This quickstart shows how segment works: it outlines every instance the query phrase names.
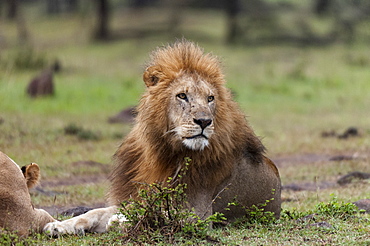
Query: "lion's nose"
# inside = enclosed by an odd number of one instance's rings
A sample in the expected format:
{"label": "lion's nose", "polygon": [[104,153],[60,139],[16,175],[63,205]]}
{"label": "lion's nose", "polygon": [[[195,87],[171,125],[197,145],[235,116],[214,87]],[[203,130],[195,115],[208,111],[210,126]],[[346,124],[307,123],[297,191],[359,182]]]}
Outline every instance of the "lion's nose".
{"label": "lion's nose", "polygon": [[198,119],[194,119],[194,123],[196,123],[198,125],[202,128],[202,130],[204,129],[212,123],[212,120],[210,119],[205,119],[202,118]]}

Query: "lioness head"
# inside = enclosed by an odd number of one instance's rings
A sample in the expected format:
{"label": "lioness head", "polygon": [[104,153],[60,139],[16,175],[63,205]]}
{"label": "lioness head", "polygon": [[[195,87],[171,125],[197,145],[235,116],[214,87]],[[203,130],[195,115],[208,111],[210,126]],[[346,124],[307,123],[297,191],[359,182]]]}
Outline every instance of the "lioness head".
{"label": "lioness head", "polygon": [[[180,143],[187,148],[193,150],[202,150],[209,146],[215,132],[215,120],[217,112],[217,104],[224,100],[219,96],[221,90],[224,97],[229,94],[222,85],[224,80],[218,59],[210,54],[204,54],[202,49],[195,45],[194,43],[182,41],[176,43],[170,47],[160,48],[153,52],[151,57],[151,61],[144,73],[144,81],[148,90],[148,95],[144,96],[144,101],[155,101],[160,100],[164,110],[156,110],[157,113],[156,118],[163,112],[162,123],[166,125],[161,128],[164,136],[170,136],[172,145],[177,145]],[[146,105],[139,110],[146,112],[153,105]]]}

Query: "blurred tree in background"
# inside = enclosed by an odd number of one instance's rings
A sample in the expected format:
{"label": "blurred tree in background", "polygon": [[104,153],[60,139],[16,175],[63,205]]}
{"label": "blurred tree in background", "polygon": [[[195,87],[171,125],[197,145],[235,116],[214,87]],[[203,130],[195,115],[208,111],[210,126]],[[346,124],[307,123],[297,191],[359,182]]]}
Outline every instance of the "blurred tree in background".
{"label": "blurred tree in background", "polygon": [[50,14],[56,14],[64,12],[72,12],[77,10],[78,8],[79,0],[46,0],[47,12]]}
{"label": "blurred tree in background", "polygon": [[241,9],[240,5],[239,0],[231,0],[227,1],[223,1],[225,2],[225,8],[227,20],[226,42],[230,44],[235,43],[239,36],[241,31],[237,29],[239,29],[238,21],[237,16]]}
{"label": "blurred tree in background", "polygon": [[15,19],[17,15],[18,5],[18,0],[7,0],[8,9],[7,12],[7,18],[10,19]]}
{"label": "blurred tree in background", "polygon": [[96,11],[97,17],[97,21],[95,33],[94,38],[100,40],[107,40],[109,37],[109,16],[111,11],[109,7],[109,0],[95,0],[97,12]]}
{"label": "blurred tree in background", "polygon": [[[87,12],[95,19],[94,25],[91,29],[91,36],[97,40],[108,40],[112,38],[139,38],[166,33],[177,37],[186,36],[186,24],[184,20],[191,10],[215,11],[221,13],[224,17],[224,26],[214,26],[213,29],[223,29],[226,44],[246,43],[261,44],[267,43],[286,42],[302,44],[328,44],[340,41],[349,43],[355,41],[359,35],[365,34],[358,31],[359,26],[368,24],[370,15],[370,0],[304,0],[300,1],[288,0],[159,0],[97,0],[93,1],[85,0],[4,0],[0,5],[1,18],[18,22],[19,39],[26,40],[29,35],[26,26],[27,21],[21,13],[20,8],[26,9],[32,6],[38,6],[49,15],[68,13],[82,14]],[[140,17],[136,23],[121,23],[121,29],[116,23],[115,28],[111,28],[111,18],[118,15],[127,15]],[[158,13],[148,17],[147,13]]]}
{"label": "blurred tree in background", "polygon": [[[22,43],[27,43],[29,38],[29,34],[23,14],[20,8],[21,2],[22,1],[16,0],[6,0],[6,9],[5,7],[6,13],[6,18],[10,20],[11,21],[15,21],[17,25],[18,37],[19,42]],[[1,6],[0,11],[2,11],[3,10],[2,3]]]}

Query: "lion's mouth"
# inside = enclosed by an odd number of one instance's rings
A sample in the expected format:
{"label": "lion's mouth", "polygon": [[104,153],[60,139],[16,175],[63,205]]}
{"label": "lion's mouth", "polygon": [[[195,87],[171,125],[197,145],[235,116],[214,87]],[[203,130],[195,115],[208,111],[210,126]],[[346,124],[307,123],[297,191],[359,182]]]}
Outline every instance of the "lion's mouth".
{"label": "lion's mouth", "polygon": [[202,150],[209,145],[209,141],[207,136],[202,133],[188,137],[183,137],[183,144],[188,148],[196,151],[200,151]]}
{"label": "lion's mouth", "polygon": [[184,137],[187,139],[193,139],[200,138],[204,138],[208,140],[208,136],[207,138],[204,134],[199,134],[189,137]]}

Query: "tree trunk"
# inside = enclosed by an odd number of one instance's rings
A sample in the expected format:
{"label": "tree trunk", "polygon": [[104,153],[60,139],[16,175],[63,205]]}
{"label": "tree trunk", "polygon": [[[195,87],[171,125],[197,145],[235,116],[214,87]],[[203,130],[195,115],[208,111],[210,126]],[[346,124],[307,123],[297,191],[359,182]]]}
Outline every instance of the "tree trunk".
{"label": "tree trunk", "polygon": [[316,0],[314,8],[315,13],[320,16],[322,16],[327,13],[329,8],[330,8],[331,2],[331,0]]}
{"label": "tree trunk", "polygon": [[226,43],[230,44],[235,43],[237,39],[240,34],[238,29],[238,25],[237,16],[240,9],[239,2],[239,0],[225,0],[225,6],[227,21],[226,39]]}
{"label": "tree trunk", "polygon": [[7,18],[12,20],[16,19],[17,14],[18,10],[18,0],[7,0],[8,5],[8,9]]}
{"label": "tree trunk", "polygon": [[164,2],[167,7],[169,12],[169,16],[168,23],[169,23],[168,28],[168,33],[169,33],[174,36],[178,36],[180,34],[179,32],[179,28],[181,23],[183,4],[184,1],[182,0],[168,0]]}
{"label": "tree trunk", "polygon": [[47,0],[47,13],[50,14],[57,14],[61,12],[61,5],[59,0]]}
{"label": "tree trunk", "polygon": [[97,5],[97,27],[95,33],[95,38],[99,40],[107,40],[109,36],[109,29],[108,25],[109,17],[109,1],[107,0],[98,0],[96,1]]}
{"label": "tree trunk", "polygon": [[25,20],[24,15],[21,11],[19,1],[17,0],[7,0],[8,7],[7,18],[16,21],[18,34],[18,39],[21,44],[23,44],[27,43],[29,39],[29,35]]}
{"label": "tree trunk", "polygon": [[17,19],[16,17],[17,22],[18,38],[19,42],[22,44],[24,44],[28,42],[29,40],[29,34],[25,19],[24,18],[23,14],[18,12],[17,15]]}
{"label": "tree trunk", "polygon": [[78,9],[79,3],[79,1],[77,0],[67,0],[66,3],[67,5],[66,10],[69,12],[74,12]]}

